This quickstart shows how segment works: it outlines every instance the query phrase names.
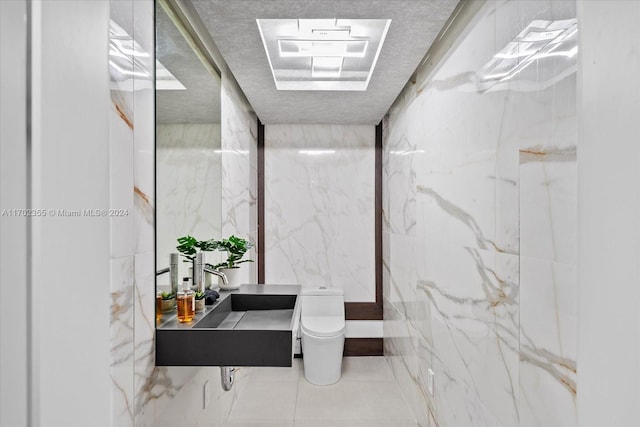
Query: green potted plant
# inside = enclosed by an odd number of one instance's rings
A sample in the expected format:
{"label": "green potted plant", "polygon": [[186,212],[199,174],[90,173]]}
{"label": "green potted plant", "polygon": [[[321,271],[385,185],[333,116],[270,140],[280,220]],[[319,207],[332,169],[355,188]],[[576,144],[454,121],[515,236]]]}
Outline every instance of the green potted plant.
{"label": "green potted plant", "polygon": [[228,238],[217,242],[217,250],[227,252],[227,260],[213,266],[215,268],[224,273],[227,277],[228,285],[221,284],[220,288],[224,290],[237,289],[240,285],[240,278],[238,274],[239,264],[254,261],[249,259],[242,259],[247,251],[254,246],[253,243],[245,239],[233,235]]}
{"label": "green potted plant", "polygon": [[195,312],[201,312],[204,310],[205,306],[205,293],[203,292],[195,292]]}
{"label": "green potted plant", "polygon": [[[181,256],[185,258],[183,262],[193,263],[198,252],[208,252],[213,251],[218,248],[219,242],[214,239],[204,240],[198,240],[192,236],[189,235],[177,238],[178,244],[177,249]],[[211,287],[211,279],[210,275],[205,275],[206,288]],[[208,267],[213,268],[215,267],[211,264],[207,264]]]}
{"label": "green potted plant", "polygon": [[162,292],[161,295],[162,302],[161,303],[162,312],[164,313],[174,311],[176,302],[175,298],[175,294],[171,292]]}
{"label": "green potted plant", "polygon": [[181,255],[186,258],[183,262],[193,262],[195,259],[198,251],[212,251],[218,248],[219,242],[213,239],[198,241],[194,236],[186,235],[188,236],[179,237],[177,240],[179,244],[176,248]]}

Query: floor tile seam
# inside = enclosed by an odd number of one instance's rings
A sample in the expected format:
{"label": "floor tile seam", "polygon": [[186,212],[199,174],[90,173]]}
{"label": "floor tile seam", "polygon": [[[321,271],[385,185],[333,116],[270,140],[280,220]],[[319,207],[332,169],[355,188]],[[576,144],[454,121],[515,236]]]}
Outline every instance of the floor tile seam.
{"label": "floor tile seam", "polygon": [[299,379],[291,380],[260,380],[254,379],[250,381],[253,384],[278,384],[295,383],[299,382]]}
{"label": "floor tile seam", "polygon": [[300,382],[301,377],[299,377],[297,382],[296,389],[296,393],[294,403],[294,407],[292,417],[293,417],[292,424],[295,424],[295,416],[297,411],[299,398]]}
{"label": "floor tile seam", "polygon": [[418,421],[417,416],[414,412],[414,410],[411,403],[403,390],[403,388],[395,374],[391,365],[391,363],[385,355],[383,358],[387,367],[391,371],[395,382],[400,392],[400,396],[407,407],[410,411],[413,416],[413,420],[417,423]]}
{"label": "floor tile seam", "polygon": [[346,379],[342,378],[339,382],[325,386],[319,386],[312,384],[308,382],[303,378],[299,380],[299,384],[300,383],[304,382],[311,386],[320,388],[333,386],[337,386],[341,384],[348,383],[360,383],[383,384],[394,384],[399,386],[398,382],[394,379],[388,380],[368,380]]}
{"label": "floor tile seam", "polygon": [[262,424],[266,425],[276,423],[280,423],[284,422],[289,423],[293,423],[294,419],[286,418],[235,418],[233,419],[228,419],[227,423],[232,425],[235,424],[254,424],[258,425],[258,426]]}
{"label": "floor tile seam", "polygon": [[[400,393],[399,393],[402,400],[405,404],[412,416],[412,420],[416,422],[417,425],[418,421],[418,417],[409,399],[405,394],[403,388],[397,380],[395,382],[398,387]],[[414,385],[418,385],[414,382],[413,383]]]}
{"label": "floor tile seam", "polygon": [[379,423],[384,422],[384,423],[397,421],[402,422],[418,422],[413,417],[405,418],[401,418],[395,417],[386,419],[378,417],[372,418],[363,417],[353,418],[355,417],[349,418],[332,417],[330,418],[317,418],[295,417],[293,420],[295,424],[296,421],[303,422],[344,422],[357,421],[364,425],[365,422],[375,422]]}
{"label": "floor tile seam", "polygon": [[[343,420],[332,418],[333,419],[321,420],[298,420],[298,422],[294,422],[293,427],[298,427],[302,424],[297,424],[302,423],[306,424],[310,422],[320,422],[324,423],[333,422],[343,423],[346,422],[350,422],[350,425],[347,427],[395,427],[398,425],[394,423],[393,425],[394,421],[373,421],[373,424],[371,424],[371,420],[365,420],[365,422],[359,422],[355,424],[351,423],[356,420]],[[418,421],[408,420],[410,421],[404,425],[411,425],[411,427],[419,427]],[[406,420],[400,420],[400,422],[408,421]],[[327,427],[330,427],[330,424],[326,424]]]}

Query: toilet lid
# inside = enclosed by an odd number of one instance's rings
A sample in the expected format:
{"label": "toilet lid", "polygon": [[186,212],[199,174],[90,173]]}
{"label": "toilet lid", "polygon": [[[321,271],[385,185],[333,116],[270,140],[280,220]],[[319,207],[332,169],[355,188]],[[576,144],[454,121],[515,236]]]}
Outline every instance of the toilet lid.
{"label": "toilet lid", "polygon": [[344,332],[345,326],[345,322],[344,318],[333,316],[303,316],[301,320],[302,331],[314,336],[323,337],[339,335]]}

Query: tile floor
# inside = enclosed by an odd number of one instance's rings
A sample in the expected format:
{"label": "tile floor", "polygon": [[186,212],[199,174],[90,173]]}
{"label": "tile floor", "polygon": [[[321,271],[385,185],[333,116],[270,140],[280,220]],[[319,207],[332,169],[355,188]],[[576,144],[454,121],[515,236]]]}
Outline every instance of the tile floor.
{"label": "tile floor", "polygon": [[301,359],[295,359],[293,368],[252,368],[246,383],[232,409],[227,423],[227,427],[349,427],[353,426],[382,427],[413,427],[417,426],[414,416],[406,403],[386,361],[383,357],[347,357],[343,359],[342,376],[338,383],[328,386],[315,386],[305,381]]}

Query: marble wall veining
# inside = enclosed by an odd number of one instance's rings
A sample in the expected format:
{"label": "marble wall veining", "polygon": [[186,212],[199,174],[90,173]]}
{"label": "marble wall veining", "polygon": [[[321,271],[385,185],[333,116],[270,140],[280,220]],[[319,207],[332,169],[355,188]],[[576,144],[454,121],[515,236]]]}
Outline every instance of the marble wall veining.
{"label": "marble wall veining", "polygon": [[[112,23],[109,42],[124,45],[129,55],[120,56],[116,65],[110,64],[111,84],[110,147],[110,207],[127,210],[128,215],[112,219],[110,224],[111,246],[111,338],[112,426],[215,426],[222,425],[245,381],[247,369],[238,370],[234,390],[224,393],[219,384],[219,368],[155,367],[155,280],[154,223],[155,205],[154,182],[154,142],[155,134],[153,76],[154,2],[150,0],[114,0],[109,3]],[[251,171],[257,151],[255,140],[256,118],[242,101],[237,84],[224,68],[222,82],[223,94],[220,152],[211,163],[242,170],[240,175],[227,174],[217,181],[222,193],[221,207],[225,209],[226,229],[223,222],[222,233],[251,234],[257,227],[251,225],[251,220],[256,218],[254,198],[256,173]],[[159,135],[158,162],[163,160],[163,137],[182,132],[194,132],[194,128],[178,130],[174,127],[165,135]],[[203,385],[208,381],[211,395],[207,408],[203,409]],[[173,190],[160,178],[157,183],[160,192]],[[243,154],[242,161],[233,164],[238,155]],[[195,224],[195,231],[203,224]],[[230,218],[241,218],[234,223]]]}
{"label": "marble wall veining", "polygon": [[[222,142],[222,179],[222,234],[225,238],[235,235],[257,243],[257,117],[244,97],[242,92],[230,71],[223,72],[221,94],[222,121],[221,126]],[[257,283],[257,271],[256,262],[242,264],[240,270],[240,280],[244,283]],[[244,259],[257,260],[256,245],[246,253]]]}
{"label": "marble wall veining", "polygon": [[154,150],[153,35],[153,2],[111,1],[110,6],[111,22],[109,27],[111,92],[110,135],[110,206],[125,210],[126,215],[110,218],[111,250],[111,324],[112,426],[138,426],[140,420],[149,413],[144,404],[144,379],[153,370],[154,280],[154,169],[153,154]]}
{"label": "marble wall veining", "polygon": [[375,246],[374,220],[375,170],[375,127],[347,125],[266,125],[265,130],[265,280],[269,283],[298,283],[305,287],[329,286],[344,289],[345,301],[375,302],[374,250]]}
{"label": "marble wall veining", "polygon": [[[420,67],[416,81],[408,84],[385,120],[383,174],[384,247],[385,351],[422,426],[505,425],[576,425],[577,296],[576,263],[577,233],[577,196],[576,53],[540,55],[519,72],[488,88],[485,64],[528,26],[545,21],[562,21],[561,26],[576,23],[575,1],[514,1],[488,2],[440,64],[434,68]],[[433,396],[428,392],[428,368],[436,374]],[[524,64],[524,43],[512,45]],[[574,33],[566,44],[576,43]]]}
{"label": "marble wall veining", "polygon": [[[188,234],[200,239],[221,237],[221,198],[222,194],[221,167],[221,137],[219,124],[164,124],[157,127],[156,144],[156,181],[158,206],[156,216],[157,225],[156,256],[158,266],[166,266],[169,262],[168,254],[176,251],[176,238]],[[186,276],[188,263],[180,263],[180,277]],[[221,253],[207,253],[209,262],[214,262]],[[158,277],[159,283],[169,285],[168,275]]]}

